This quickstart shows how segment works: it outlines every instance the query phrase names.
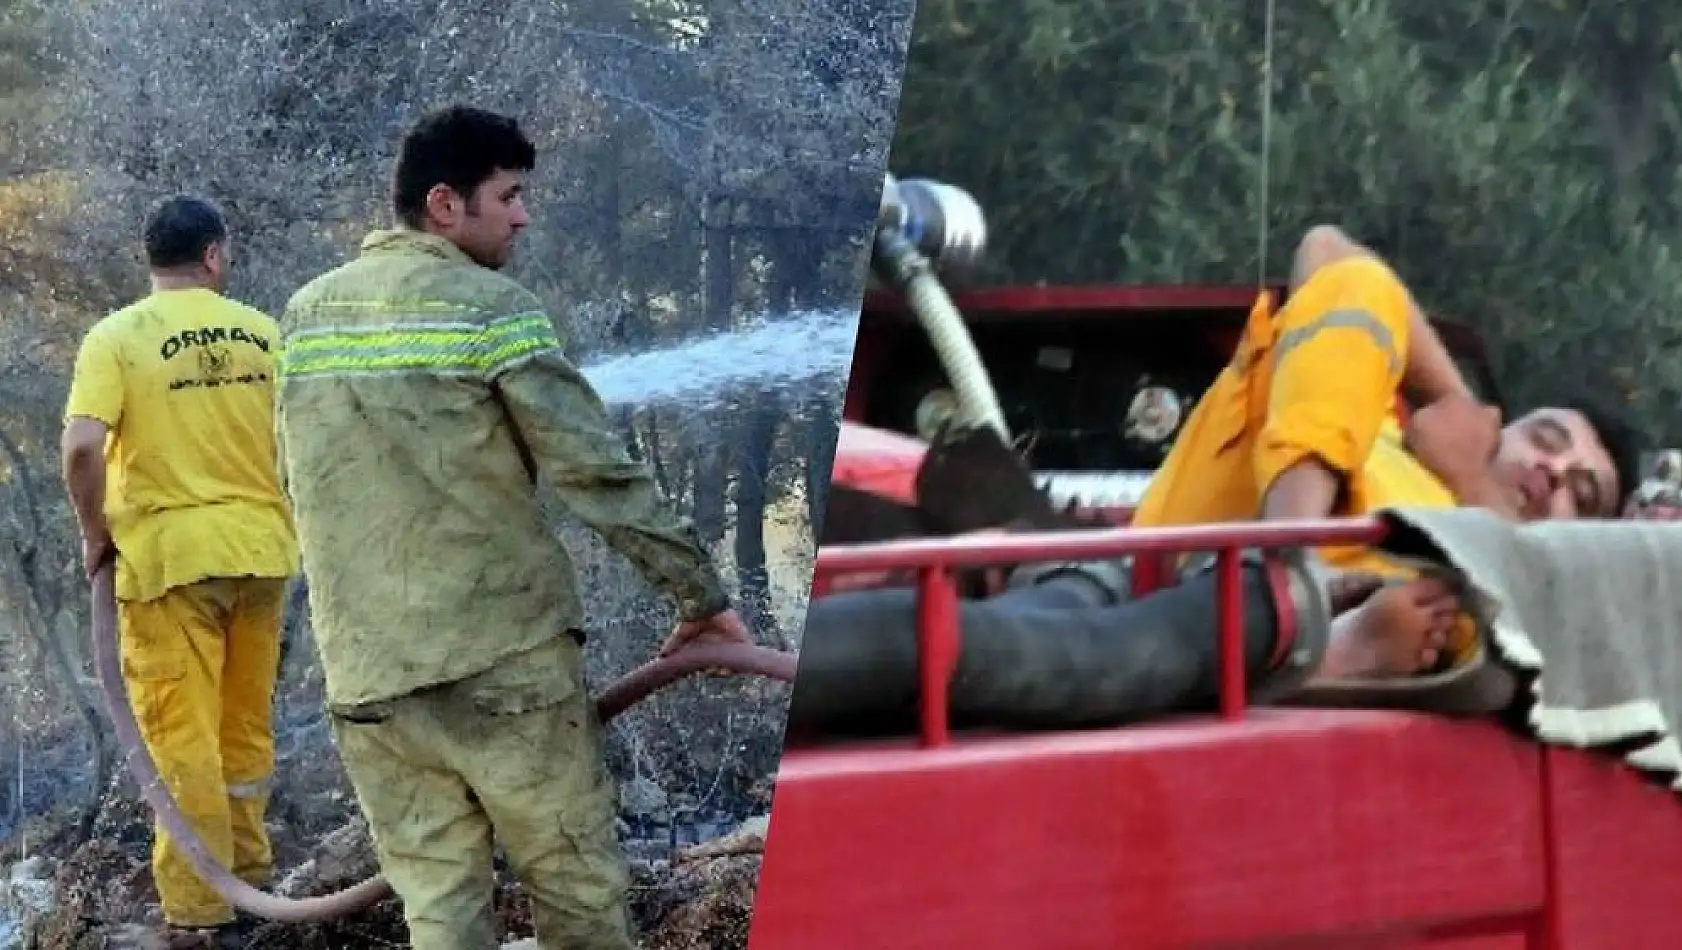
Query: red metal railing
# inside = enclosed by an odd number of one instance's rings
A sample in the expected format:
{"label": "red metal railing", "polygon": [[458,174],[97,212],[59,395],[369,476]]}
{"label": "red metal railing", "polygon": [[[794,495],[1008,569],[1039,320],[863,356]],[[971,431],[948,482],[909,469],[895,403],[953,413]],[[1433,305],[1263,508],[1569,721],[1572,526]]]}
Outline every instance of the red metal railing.
{"label": "red metal railing", "polygon": [[1023,535],[985,535],[826,547],[817,552],[813,593],[820,594],[835,577],[851,574],[915,570],[918,574],[918,645],[921,693],[921,742],[926,748],[950,743],[948,688],[959,655],[958,598],[953,569],[1071,560],[1101,560],[1131,556],[1214,552],[1217,558],[1221,717],[1231,720],[1241,718],[1246,707],[1242,618],[1243,599],[1239,557],[1242,549],[1278,549],[1306,546],[1375,544],[1383,539],[1387,527],[1379,518],[1363,518],[1209,524],[1192,526],[1061,531]]}

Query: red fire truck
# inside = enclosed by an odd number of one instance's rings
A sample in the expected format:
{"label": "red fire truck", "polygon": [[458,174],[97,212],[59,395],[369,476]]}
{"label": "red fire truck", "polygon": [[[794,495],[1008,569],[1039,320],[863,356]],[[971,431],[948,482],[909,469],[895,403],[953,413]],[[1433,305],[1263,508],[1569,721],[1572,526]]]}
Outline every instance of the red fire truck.
{"label": "red fire truck", "polygon": [[[815,598],[844,576],[903,571],[917,578],[921,734],[894,739],[789,743],[782,760],[750,943],[753,950],[1262,950],[1660,950],[1682,946],[1682,830],[1682,802],[1612,757],[1543,746],[1494,721],[1355,709],[1285,709],[1249,705],[1237,652],[1239,611],[1223,603],[1221,712],[1116,728],[990,732],[951,729],[944,702],[956,649],[954,568],[1169,551],[1378,541],[1384,526],[1368,519],[1129,531],[1126,512],[1168,446],[1178,416],[1223,366],[1257,292],[1254,287],[1053,287],[985,290],[953,297],[1014,429],[1035,433],[1026,453],[1050,494],[1106,512],[1117,528],[828,546],[819,550]],[[873,293],[864,310],[832,482],[907,502],[948,386],[942,365],[899,294]],[[1441,332],[1487,400],[1499,401],[1475,334],[1444,324]]]}

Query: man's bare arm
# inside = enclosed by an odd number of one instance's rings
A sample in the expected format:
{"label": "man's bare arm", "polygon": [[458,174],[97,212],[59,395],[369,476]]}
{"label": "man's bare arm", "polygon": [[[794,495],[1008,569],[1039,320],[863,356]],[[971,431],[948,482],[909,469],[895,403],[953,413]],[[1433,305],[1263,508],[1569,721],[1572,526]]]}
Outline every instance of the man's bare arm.
{"label": "man's bare arm", "polygon": [[1460,396],[1471,397],[1471,390],[1439,335],[1410,296],[1409,306],[1410,334],[1407,362],[1403,383],[1413,403],[1417,405],[1426,405],[1446,397]]}
{"label": "man's bare arm", "polygon": [[1309,458],[1294,464],[1274,480],[1263,498],[1262,520],[1316,519],[1328,517],[1335,511],[1344,489],[1344,478],[1317,459]]}
{"label": "man's bare arm", "polygon": [[[1463,506],[1487,508],[1508,519],[1519,517],[1518,502],[1495,481],[1487,464],[1475,455],[1469,465],[1464,444],[1458,441],[1444,451],[1421,451],[1416,439],[1418,417],[1431,415],[1434,408],[1456,416],[1443,421],[1459,433],[1468,425],[1485,425],[1480,418],[1472,418],[1481,408],[1446,347],[1410,294],[1408,302],[1409,340],[1402,384],[1414,403],[1421,407],[1410,424],[1410,448],[1433,473],[1443,480]],[[1310,229],[1299,246],[1293,264],[1292,289],[1299,287],[1318,269],[1354,256],[1377,256],[1334,226],[1322,225]]]}
{"label": "man's bare arm", "polygon": [[1516,521],[1522,520],[1518,504],[1511,494],[1499,486],[1490,473],[1485,471],[1480,479],[1461,486],[1449,485],[1462,507],[1473,507],[1486,509],[1507,520]]}
{"label": "man's bare arm", "polygon": [[[1306,455],[1278,473],[1264,489],[1260,514],[1263,520],[1324,518],[1335,511],[1346,490],[1346,474],[1320,456]],[[1309,229],[1298,244],[1293,257],[1290,291],[1294,295],[1321,269],[1351,258],[1372,256],[1371,252],[1352,241],[1339,229],[1330,225],[1319,225]],[[1333,414],[1345,414],[1354,409],[1339,397],[1317,392],[1312,398],[1324,402],[1337,401]],[[1351,464],[1353,459],[1342,459],[1343,464]]]}
{"label": "man's bare arm", "polygon": [[97,570],[111,550],[112,539],[104,511],[106,491],[105,446],[110,429],[104,422],[86,417],[73,417],[66,425],[61,438],[62,476],[79,525],[86,553],[94,557],[93,561],[85,565],[90,574]]}
{"label": "man's bare arm", "polygon": [[[1346,488],[1346,476],[1335,467],[1316,457],[1299,460],[1273,480],[1264,495],[1261,514],[1264,519],[1292,519],[1328,517],[1338,509]],[[1448,397],[1460,396],[1470,398],[1470,391],[1438,335],[1410,296],[1407,303],[1407,345],[1399,384],[1426,404]],[[1372,251],[1356,242],[1336,226],[1320,225],[1307,230],[1293,257],[1291,290],[1294,294],[1321,269],[1355,257],[1377,257]]]}
{"label": "man's bare arm", "polygon": [[[1520,520],[1519,499],[1496,479],[1489,461],[1499,438],[1498,411],[1470,397],[1450,396],[1420,410],[1409,421],[1406,437],[1408,449],[1450,489],[1462,507],[1481,507],[1509,520]],[[1345,483],[1343,476],[1317,459],[1308,457],[1284,471],[1272,484],[1263,498],[1262,515],[1263,520],[1313,519],[1331,516],[1340,504]]]}
{"label": "man's bare arm", "polygon": [[1405,434],[1407,449],[1449,488],[1461,506],[1485,508],[1508,520],[1520,520],[1519,498],[1495,478],[1492,463],[1500,442],[1500,414],[1498,408],[1483,404],[1471,396],[1451,396],[1437,401],[1411,414]]}

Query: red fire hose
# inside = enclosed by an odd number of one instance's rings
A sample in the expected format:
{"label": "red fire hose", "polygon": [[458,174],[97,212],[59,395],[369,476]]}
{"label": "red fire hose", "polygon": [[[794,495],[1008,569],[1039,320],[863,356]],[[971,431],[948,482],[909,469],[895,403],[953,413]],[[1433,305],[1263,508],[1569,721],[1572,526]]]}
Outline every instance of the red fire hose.
{"label": "red fire hose", "polygon": [[[318,897],[290,898],[273,895],[252,887],[220,864],[188,823],[163,780],[141,736],[122,678],[112,566],[108,562],[92,580],[92,635],[96,669],[118,741],[143,796],[164,828],[180,843],[198,872],[230,905],[254,915],[288,923],[319,922],[349,915],[373,906],[393,893],[384,878],[379,875],[340,891]],[[644,664],[609,687],[597,700],[598,717],[604,722],[671,683],[702,670],[719,669],[736,674],[756,674],[792,683],[798,656],[757,646],[709,644],[690,648],[677,655]]]}

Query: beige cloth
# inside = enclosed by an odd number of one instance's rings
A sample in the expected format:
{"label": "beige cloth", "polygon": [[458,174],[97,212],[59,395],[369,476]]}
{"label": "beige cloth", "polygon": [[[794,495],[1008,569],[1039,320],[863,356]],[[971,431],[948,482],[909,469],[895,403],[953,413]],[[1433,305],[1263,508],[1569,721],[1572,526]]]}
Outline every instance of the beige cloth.
{"label": "beige cloth", "polygon": [[1472,610],[1483,620],[1485,649],[1472,663],[1451,674],[1388,685],[1354,684],[1304,697],[1305,704],[1386,705],[1467,713],[1499,711],[1504,690],[1510,691],[1532,735],[1548,744],[1578,748],[1616,748],[1630,764],[1655,775],[1682,792],[1682,748],[1676,737],[1682,718],[1682,585],[1676,578],[1682,559],[1682,524],[1627,521],[1552,521],[1515,525],[1479,509],[1405,509],[1382,512],[1396,527],[1383,547],[1390,553],[1451,568],[1470,584]]}

